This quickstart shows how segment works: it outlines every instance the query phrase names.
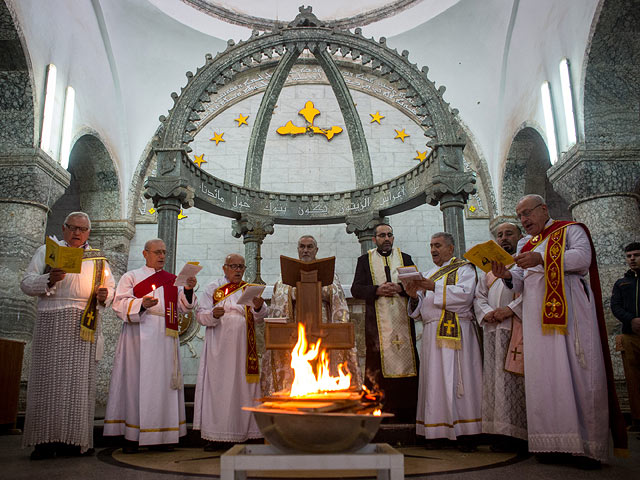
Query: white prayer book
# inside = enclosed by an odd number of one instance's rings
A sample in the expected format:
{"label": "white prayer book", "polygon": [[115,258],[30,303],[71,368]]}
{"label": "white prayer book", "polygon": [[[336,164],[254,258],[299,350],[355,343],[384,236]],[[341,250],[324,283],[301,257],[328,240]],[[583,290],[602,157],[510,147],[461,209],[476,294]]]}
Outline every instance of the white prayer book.
{"label": "white prayer book", "polygon": [[288,318],[286,317],[271,317],[269,318],[264,318],[264,321],[270,323],[281,323],[283,324],[288,322]]}
{"label": "white prayer book", "polygon": [[254,306],[253,303],[253,299],[260,296],[265,289],[265,285],[251,284],[247,284],[244,288],[243,292],[237,303],[240,305]]}
{"label": "white prayer book", "polygon": [[174,286],[187,286],[187,278],[195,276],[204,268],[195,262],[187,262],[184,266],[178,275],[174,283]]}
{"label": "white prayer book", "polygon": [[419,280],[423,279],[421,273],[417,270],[417,266],[413,265],[413,266],[402,267],[398,267],[397,272],[398,270],[398,278],[403,284],[410,281],[415,280]]}

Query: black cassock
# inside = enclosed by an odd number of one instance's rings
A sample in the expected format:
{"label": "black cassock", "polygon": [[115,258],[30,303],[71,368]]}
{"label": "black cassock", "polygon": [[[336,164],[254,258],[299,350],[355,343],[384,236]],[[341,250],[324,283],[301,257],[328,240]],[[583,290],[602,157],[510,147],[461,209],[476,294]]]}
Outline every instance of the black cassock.
{"label": "black cassock", "polygon": [[[416,336],[414,323],[410,319],[410,326],[416,364],[416,375],[411,377],[393,378],[385,378],[382,374],[379,335],[375,307],[375,302],[378,297],[375,292],[379,285],[373,285],[369,259],[369,254],[359,256],[351,289],[352,297],[365,300],[366,304],[365,321],[366,363],[365,385],[371,389],[375,383],[384,392],[385,398],[383,411],[395,414],[394,422],[401,423],[415,423],[418,389],[419,358],[416,347]],[[402,253],[404,266],[414,265],[410,255]],[[407,297],[403,289],[400,295]],[[390,279],[390,272],[387,271],[387,278]]]}

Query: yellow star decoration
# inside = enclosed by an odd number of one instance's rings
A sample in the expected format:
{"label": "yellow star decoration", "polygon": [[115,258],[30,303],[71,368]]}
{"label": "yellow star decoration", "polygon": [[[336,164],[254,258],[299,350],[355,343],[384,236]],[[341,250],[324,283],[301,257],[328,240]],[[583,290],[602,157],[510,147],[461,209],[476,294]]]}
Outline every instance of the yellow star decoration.
{"label": "yellow star decoration", "polygon": [[475,212],[476,209],[477,208],[472,205],[471,206],[470,204],[469,209],[472,213]]}
{"label": "yellow star decoration", "polygon": [[178,220],[181,220],[185,218],[189,218],[187,217],[189,216],[183,215],[183,210],[181,209],[178,216]]}
{"label": "yellow star decoration", "polygon": [[215,141],[217,146],[219,142],[223,142],[225,141],[223,138],[224,132],[223,132],[219,134],[216,132],[214,132],[214,134],[213,138],[210,139],[210,141]]}
{"label": "yellow star decoration", "polygon": [[155,212],[156,214],[156,209],[152,207],[152,208],[149,209],[148,212],[153,215]]}
{"label": "yellow star decoration", "polygon": [[207,163],[207,161],[203,159],[205,154],[203,153],[202,155],[198,156],[199,155],[194,155],[195,158],[194,163],[198,165],[198,167],[202,168],[201,165],[203,163]]}
{"label": "yellow star decoration", "polygon": [[416,151],[417,155],[414,159],[418,160],[421,162],[422,162],[426,159],[427,151],[423,152]]}
{"label": "yellow star decoration", "polygon": [[239,117],[235,119],[234,120],[238,122],[238,127],[239,127],[243,124],[247,125],[248,127],[248,124],[246,120],[250,117],[248,116],[250,115],[244,116],[241,114],[239,114]]}
{"label": "yellow star decoration", "polygon": [[405,133],[404,129],[400,130],[394,129],[397,135],[393,138],[395,139],[400,138],[404,144],[404,138],[411,136],[410,135]]}
{"label": "yellow star decoration", "polygon": [[369,114],[372,118],[372,119],[370,123],[376,122],[379,124],[381,124],[380,120],[384,118],[386,118],[377,111],[375,114]]}

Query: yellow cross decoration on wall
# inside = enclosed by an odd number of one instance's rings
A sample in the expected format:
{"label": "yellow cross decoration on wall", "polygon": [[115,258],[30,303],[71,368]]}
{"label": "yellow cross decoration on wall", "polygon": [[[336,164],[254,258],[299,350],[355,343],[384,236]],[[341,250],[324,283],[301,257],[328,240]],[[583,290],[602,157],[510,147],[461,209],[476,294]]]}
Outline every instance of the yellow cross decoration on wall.
{"label": "yellow cross decoration on wall", "polygon": [[397,135],[393,138],[395,139],[400,138],[404,144],[404,138],[411,136],[408,134],[406,134],[404,129],[400,130],[394,129]]}
{"label": "yellow cross decoration on wall", "polygon": [[300,127],[293,124],[292,121],[288,121],[286,125],[278,128],[276,132],[281,135],[290,135],[294,136],[306,133],[311,135],[318,134],[324,135],[329,140],[344,130],[338,126],[333,126],[328,129],[324,129],[313,124],[315,117],[320,114],[320,111],[316,109],[312,101],[307,101],[304,108],[298,112],[298,113],[304,117],[307,123],[307,127]]}
{"label": "yellow cross decoration on wall", "polygon": [[202,168],[201,165],[203,163],[207,163],[207,161],[203,159],[205,154],[204,153],[201,155],[194,155],[195,158],[194,163],[198,165],[198,167]]}
{"label": "yellow cross decoration on wall", "polygon": [[149,209],[148,212],[153,215],[155,212],[156,214],[156,209],[152,207],[152,208]]}
{"label": "yellow cross decoration on wall", "polygon": [[216,132],[214,132],[214,134],[213,138],[210,139],[210,141],[214,141],[216,142],[216,146],[220,143],[218,142],[222,142],[226,141],[223,139],[224,132],[223,132],[219,134]]}
{"label": "yellow cross decoration on wall", "polygon": [[178,220],[181,220],[185,218],[189,218],[187,217],[189,216],[183,215],[183,210],[181,209],[178,215]]}
{"label": "yellow cross decoration on wall", "polygon": [[370,123],[376,122],[379,124],[381,124],[380,120],[384,118],[386,118],[377,111],[375,114],[369,114],[372,118],[372,119]]}
{"label": "yellow cross decoration on wall", "polygon": [[250,115],[244,116],[241,114],[239,114],[239,117],[235,119],[234,120],[238,122],[238,127],[239,127],[244,124],[248,126],[248,124],[246,120],[250,117],[248,116]]}

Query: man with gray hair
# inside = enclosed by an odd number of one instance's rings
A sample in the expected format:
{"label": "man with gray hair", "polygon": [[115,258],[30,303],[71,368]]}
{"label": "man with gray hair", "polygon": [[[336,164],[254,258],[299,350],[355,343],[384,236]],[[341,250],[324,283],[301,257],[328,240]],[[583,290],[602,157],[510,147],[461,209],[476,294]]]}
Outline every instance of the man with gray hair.
{"label": "man with gray hair", "polygon": [[23,445],[36,445],[30,457],[35,460],[68,455],[86,455],[93,451],[93,429],[95,405],[96,367],[103,353],[102,329],[100,319],[105,307],[111,303],[114,295],[114,280],[107,261],[99,250],[90,248],[87,242],[91,226],[89,217],[83,212],[72,212],[65,219],[62,228],[63,241],[55,241],[61,245],[82,250],[81,273],[68,273],[61,268],[51,268],[45,261],[46,245],[39,247],[28,266],[20,286],[24,293],[38,298],[37,313],[32,344]]}
{"label": "man with gray hair", "polygon": [[[626,449],[627,441],[624,423],[619,410],[613,379],[595,251],[588,229],[581,223],[551,220],[545,200],[540,195],[526,195],[516,204],[516,214],[528,236],[520,240],[515,258],[516,266],[510,270],[498,262],[492,262],[492,274],[503,279],[505,286],[522,293],[525,381],[529,449],[544,463],[574,460],[579,467],[587,469],[600,468],[600,463],[609,457],[609,426],[613,434],[615,449]],[[590,286],[584,278],[589,273]]]}
{"label": "man with gray hair", "polygon": [[[483,377],[482,426],[483,433],[493,435],[491,450],[499,452],[513,452],[526,449],[527,429],[525,399],[521,296],[505,286],[503,282],[489,272],[479,278],[475,294],[474,307],[477,321],[483,328],[484,362]],[[501,223],[496,230],[496,241],[508,254],[515,255],[518,242],[522,235],[520,228],[512,223]]]}
{"label": "man with gray hair", "polygon": [[[293,382],[293,371],[291,367],[291,355],[289,351],[279,350],[268,350],[263,354],[262,365],[261,386],[263,395],[267,395],[290,388]],[[338,275],[334,273],[334,279],[333,283],[322,288],[322,321],[326,323],[349,322],[349,314],[347,302]],[[295,322],[295,306],[297,289],[283,283],[281,279],[274,286],[269,313],[269,317],[287,317],[289,322]],[[330,350],[330,374],[338,377],[338,367],[339,363],[345,363],[351,374],[351,386],[360,386],[361,382],[360,370],[357,361],[356,348],[349,350]],[[297,248],[299,259],[304,262],[311,262],[315,260],[319,249],[315,238],[310,235],[304,235],[299,238]]]}
{"label": "man with gray hair", "polygon": [[454,257],[454,239],[450,233],[439,232],[432,235],[430,244],[431,254],[435,267],[423,274],[424,279],[409,282],[407,292],[410,296],[409,313],[412,318],[423,321],[422,348],[419,383],[417,417],[417,433],[432,441],[427,445],[442,443],[436,439],[457,440],[459,450],[466,452],[475,450],[475,440],[472,436],[482,433],[482,363],[480,346],[474,324],[473,302],[476,285],[476,269],[469,263]]}

